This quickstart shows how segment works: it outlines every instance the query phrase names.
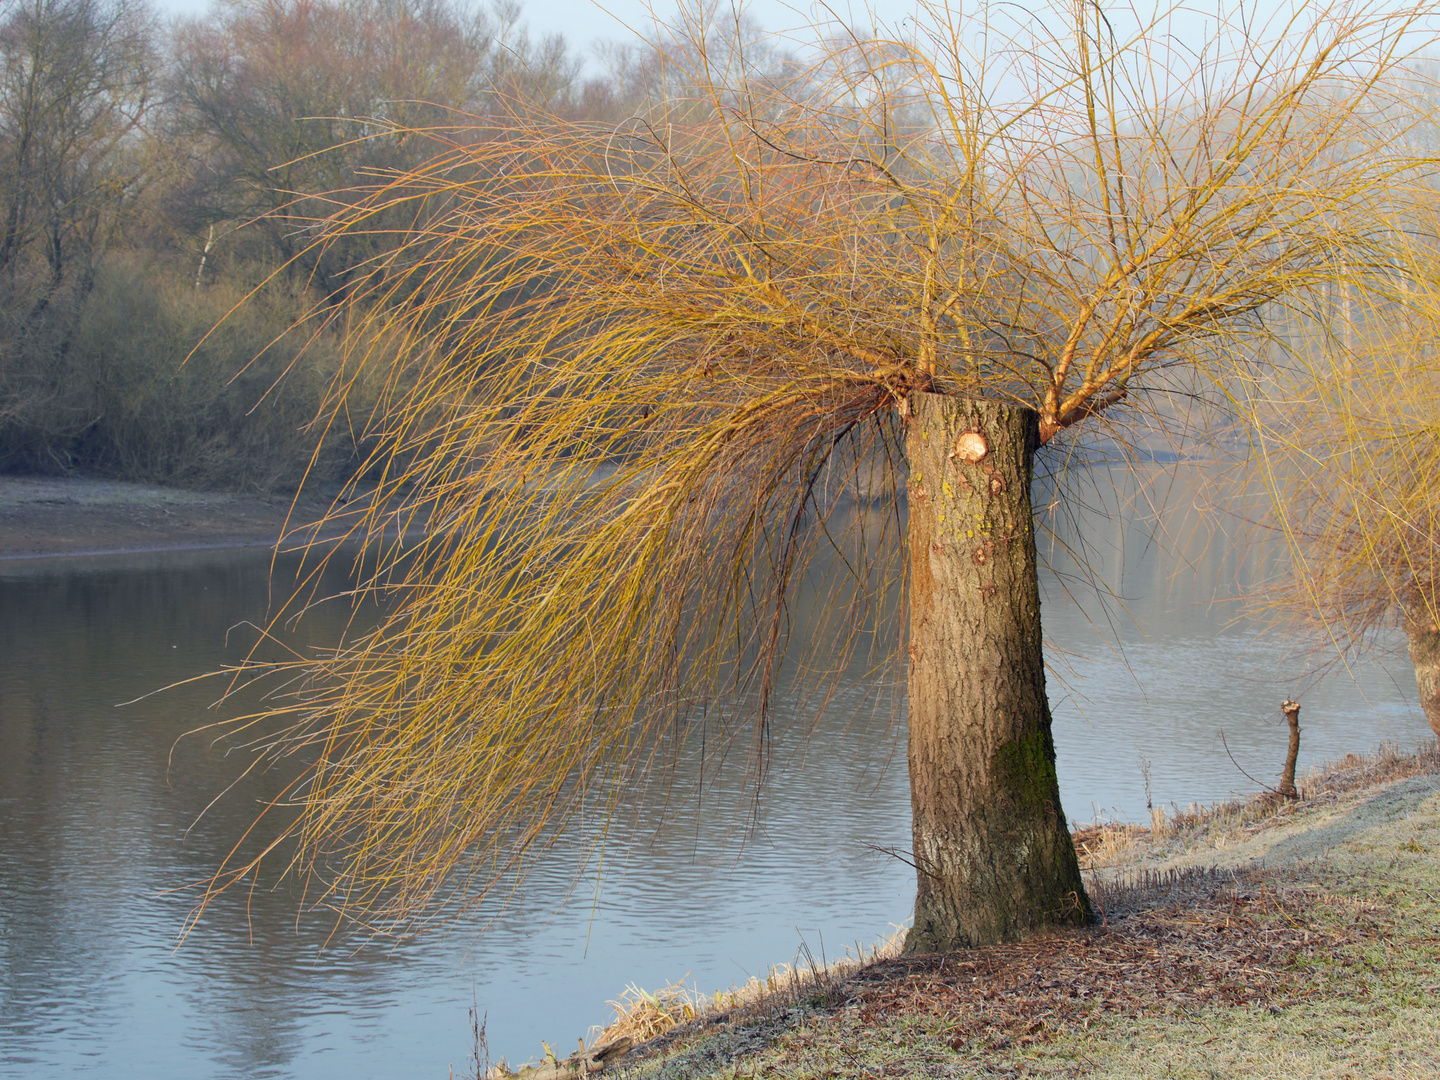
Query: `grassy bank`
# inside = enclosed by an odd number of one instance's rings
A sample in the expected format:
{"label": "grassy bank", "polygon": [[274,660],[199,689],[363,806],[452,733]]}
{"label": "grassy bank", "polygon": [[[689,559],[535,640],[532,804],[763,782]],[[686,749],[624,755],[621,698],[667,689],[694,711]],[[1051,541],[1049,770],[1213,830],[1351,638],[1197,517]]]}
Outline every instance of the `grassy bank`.
{"label": "grassy bank", "polygon": [[684,1020],[686,1006],[701,1015],[636,1048],[614,1072],[633,1078],[846,1077],[1440,1077],[1440,755],[1433,744],[1414,754],[1354,756],[1306,779],[1300,804],[1257,798],[1192,812],[1153,831],[1115,826],[1086,838],[1089,879],[1100,921],[1086,930],[923,959],[884,958],[848,969],[804,972],[779,987],[704,1001],[631,993],[622,1019],[594,1042],[665,1025],[656,1011]]}

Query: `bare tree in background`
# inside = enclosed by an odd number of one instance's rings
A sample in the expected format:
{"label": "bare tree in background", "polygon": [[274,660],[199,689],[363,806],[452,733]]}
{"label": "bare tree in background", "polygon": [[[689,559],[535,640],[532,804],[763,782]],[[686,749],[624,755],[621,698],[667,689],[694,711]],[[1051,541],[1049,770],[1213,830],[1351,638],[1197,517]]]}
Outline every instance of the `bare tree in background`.
{"label": "bare tree in background", "polygon": [[326,295],[338,295],[353,266],[374,254],[373,243],[359,241],[321,250],[312,246],[314,223],[332,212],[334,193],[352,186],[366,172],[412,168],[427,154],[425,137],[407,138],[404,130],[454,131],[486,113],[488,99],[498,93],[550,103],[564,101],[579,83],[577,66],[559,37],[534,42],[521,24],[518,7],[500,4],[487,11],[441,0],[267,0],[263,3],[217,7],[207,17],[182,22],[175,31],[174,141],[190,158],[172,197],[174,208],[196,230],[219,224],[233,244],[246,244],[252,255],[310,276]]}
{"label": "bare tree in background", "polygon": [[133,142],[152,105],[156,60],[150,11],[143,4],[125,0],[22,0],[0,9],[0,275],[27,295],[26,320],[40,317],[64,283],[73,281],[82,294],[93,278],[95,261],[115,230],[120,211],[132,200],[143,175],[143,152]]}

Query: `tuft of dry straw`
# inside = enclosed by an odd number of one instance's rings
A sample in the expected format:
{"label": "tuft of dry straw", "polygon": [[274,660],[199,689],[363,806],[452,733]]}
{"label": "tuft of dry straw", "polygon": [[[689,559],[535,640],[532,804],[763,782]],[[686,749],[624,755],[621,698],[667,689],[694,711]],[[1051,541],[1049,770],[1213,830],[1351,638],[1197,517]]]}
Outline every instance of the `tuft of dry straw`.
{"label": "tuft of dry straw", "polygon": [[1163,806],[1156,806],[1151,808],[1151,836],[1155,839],[1163,839],[1169,834],[1169,827]]}
{"label": "tuft of dry straw", "polygon": [[1137,846],[1145,842],[1151,835],[1150,831],[1141,826],[1123,822],[1113,821],[1073,827],[1072,834],[1082,870],[1091,870],[1113,865],[1123,861],[1133,853]]}
{"label": "tuft of dry straw", "polygon": [[684,1024],[750,1008],[772,1006],[787,1007],[828,994],[865,966],[899,956],[908,926],[896,926],[891,933],[868,948],[858,945],[853,952],[831,963],[818,963],[808,947],[803,944],[794,964],[778,964],[766,971],[763,978],[752,976],[743,984],[709,995],[685,986],[683,979],[650,993],[630,983],[617,1000],[606,1002],[616,1011],[616,1017],[605,1029],[591,1029],[590,1044],[596,1047],[629,1036],[636,1045],[664,1034]]}
{"label": "tuft of dry straw", "polygon": [[603,1045],[627,1037],[637,1044],[653,1038],[680,1024],[694,1019],[706,1005],[706,999],[698,991],[686,987],[683,978],[652,993],[630,983],[617,999],[606,1002],[615,1010],[616,1019],[597,1034],[592,1033],[591,1046]]}

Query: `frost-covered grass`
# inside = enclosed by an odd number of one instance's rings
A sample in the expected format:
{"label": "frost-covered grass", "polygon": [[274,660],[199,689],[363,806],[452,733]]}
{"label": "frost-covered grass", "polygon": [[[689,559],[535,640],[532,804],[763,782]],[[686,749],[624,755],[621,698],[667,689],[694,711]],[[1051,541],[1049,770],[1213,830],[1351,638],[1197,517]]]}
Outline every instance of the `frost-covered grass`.
{"label": "frost-covered grass", "polygon": [[1093,884],[1104,922],[1087,930],[915,961],[882,960],[840,979],[822,980],[683,1027],[627,1058],[622,1073],[636,1078],[909,1076],[1218,1077],[1440,1077],[1440,799],[1440,767],[1429,749],[1417,755],[1384,754],[1348,759],[1310,782],[1311,801],[1278,809],[1236,807],[1187,822],[1155,846],[1150,838]]}

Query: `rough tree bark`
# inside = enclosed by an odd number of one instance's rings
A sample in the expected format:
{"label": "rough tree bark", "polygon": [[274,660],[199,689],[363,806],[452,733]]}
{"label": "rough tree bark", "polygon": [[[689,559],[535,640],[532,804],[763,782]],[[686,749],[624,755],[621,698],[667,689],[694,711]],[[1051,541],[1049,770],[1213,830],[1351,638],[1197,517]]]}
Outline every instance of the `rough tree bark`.
{"label": "rough tree bark", "polygon": [[1043,662],[1036,552],[1030,492],[1033,458],[1038,442],[1038,415],[1025,407],[920,392],[911,396],[908,434],[910,598],[909,761],[918,888],[914,923],[904,947],[910,954],[1020,938],[1045,925],[1088,923],[1091,912],[1059,796]]}
{"label": "rough tree bark", "polygon": [[1404,619],[1410,655],[1414,667],[1421,706],[1433,731],[1440,737],[1440,627],[1430,613],[1422,611],[1420,618],[1408,618]]}

